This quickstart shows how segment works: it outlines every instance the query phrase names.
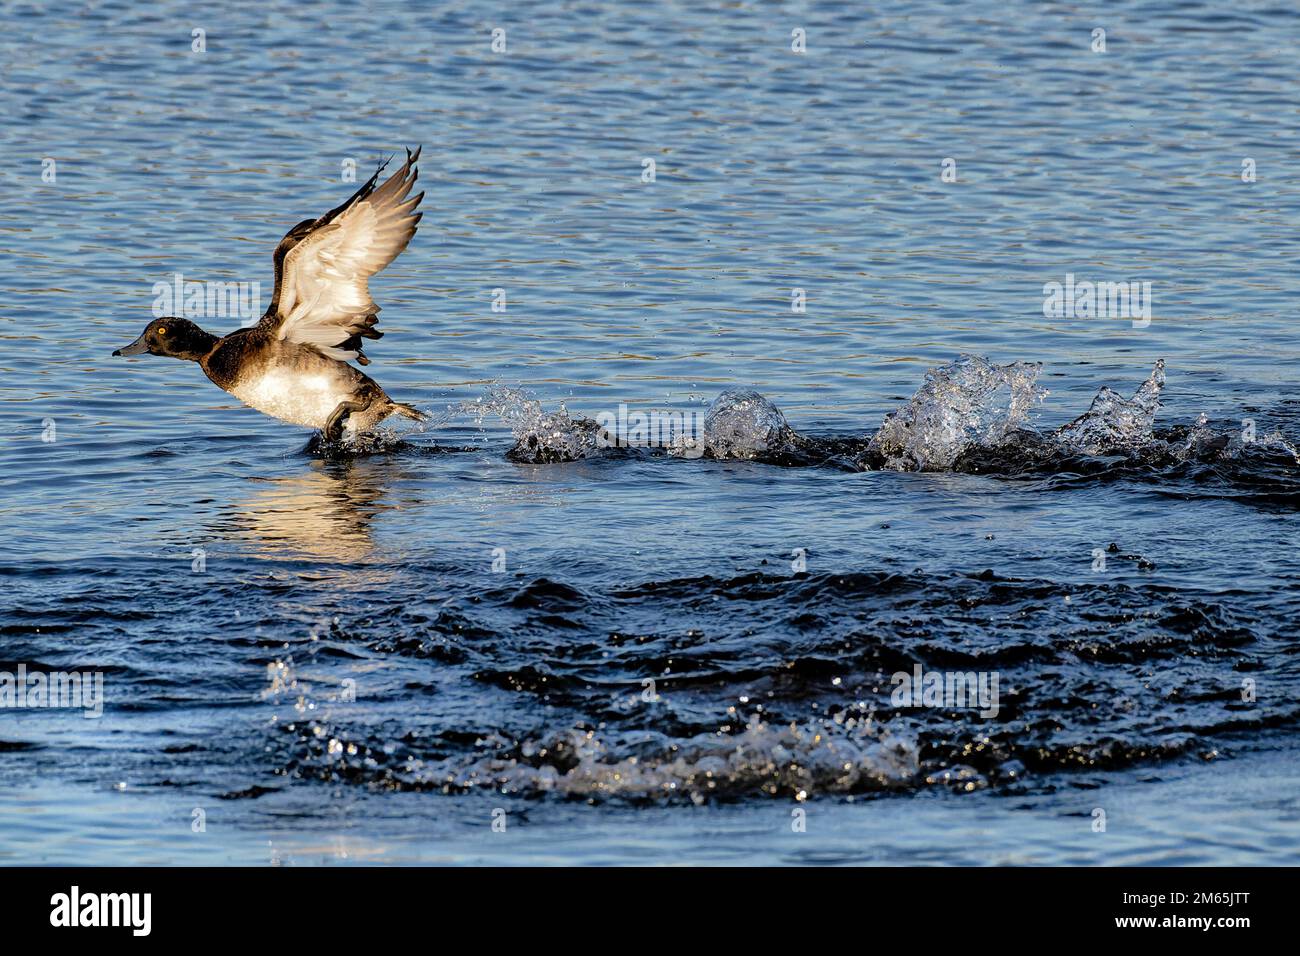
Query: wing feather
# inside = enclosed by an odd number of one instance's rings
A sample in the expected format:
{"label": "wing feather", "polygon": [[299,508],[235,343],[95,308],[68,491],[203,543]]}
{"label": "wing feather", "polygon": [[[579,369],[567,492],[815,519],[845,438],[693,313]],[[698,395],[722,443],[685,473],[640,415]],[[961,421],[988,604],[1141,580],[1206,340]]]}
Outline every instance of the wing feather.
{"label": "wing feather", "polygon": [[371,298],[367,280],[390,264],[408,245],[423,214],[415,211],[425,193],[407,198],[419,175],[415,165],[420,149],[407,152],[406,163],[381,185],[375,186],[383,165],[347,202],[314,221],[302,222],[287,234],[276,250],[276,287],[272,304],[262,323],[281,340],[307,345],[341,361],[356,359],[366,364],[368,360],[361,353],[361,338],[378,339],[383,333],[376,329],[379,308]]}

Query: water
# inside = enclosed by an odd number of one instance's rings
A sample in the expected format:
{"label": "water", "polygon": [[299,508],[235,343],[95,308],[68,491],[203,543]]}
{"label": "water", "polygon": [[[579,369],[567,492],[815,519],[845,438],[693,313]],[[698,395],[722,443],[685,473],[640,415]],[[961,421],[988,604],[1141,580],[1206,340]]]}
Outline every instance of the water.
{"label": "water", "polygon": [[[4,446],[0,669],[101,671],[105,714],[29,709],[0,711],[0,860],[7,862],[468,862],[1295,863],[1300,840],[1296,562],[1300,404],[1294,324],[1296,13],[1281,5],[1006,5],[539,4],[522,11],[339,4],[309,11],[271,2],[246,10],[113,4],[71,10],[13,6],[3,14],[0,423]],[[435,422],[400,426],[367,454],[306,453],[307,433],[255,414],[176,361],[111,359],[150,319],[155,283],[188,280],[271,282],[271,250],[289,227],[346,197],[339,170],[423,142],[424,222],[409,250],[371,284],[386,332],[367,372]],[[1076,280],[1152,282],[1152,320],[1044,317],[1044,284]],[[916,667],[999,677],[998,713],[896,705],[891,676]],[[700,443],[610,449],[591,422],[621,405],[704,422]],[[806,29],[807,54],[790,52],[792,28]],[[192,29],[206,29],[207,53],[191,53]]]}

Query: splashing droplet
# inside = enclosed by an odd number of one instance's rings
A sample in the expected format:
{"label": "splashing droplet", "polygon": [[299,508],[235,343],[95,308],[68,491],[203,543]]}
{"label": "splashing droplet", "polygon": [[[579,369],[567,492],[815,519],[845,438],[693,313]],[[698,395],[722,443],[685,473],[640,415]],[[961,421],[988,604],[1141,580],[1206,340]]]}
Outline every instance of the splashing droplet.
{"label": "splashing droplet", "polygon": [[927,371],[925,382],[907,403],[888,415],[868,446],[868,455],[882,461],[884,468],[907,471],[948,469],[963,451],[974,446],[995,447],[1013,432],[1026,427],[1029,411],[1049,393],[1036,383],[1042,363],[1018,362],[999,367],[978,356],[962,355],[956,361]]}
{"label": "splashing droplet", "polygon": [[1126,399],[1106,385],[1100,389],[1087,412],[1057,431],[1056,438],[1066,448],[1089,455],[1098,455],[1117,450],[1125,450],[1150,443],[1153,439],[1154,418],[1160,406],[1159,396],[1165,384],[1165,364],[1162,358],[1156,362],[1151,374],[1130,399]]}

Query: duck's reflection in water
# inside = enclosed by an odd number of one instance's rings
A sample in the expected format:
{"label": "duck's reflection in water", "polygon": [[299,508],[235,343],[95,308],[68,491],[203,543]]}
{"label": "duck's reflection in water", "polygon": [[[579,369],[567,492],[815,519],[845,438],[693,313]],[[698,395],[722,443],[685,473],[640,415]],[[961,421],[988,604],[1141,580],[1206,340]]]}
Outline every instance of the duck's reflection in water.
{"label": "duck's reflection in water", "polygon": [[331,562],[355,562],[367,558],[375,549],[370,526],[377,516],[401,506],[386,495],[392,485],[410,476],[391,459],[314,460],[301,473],[288,476],[254,479],[255,492],[244,501],[232,504],[222,535],[251,543],[253,553],[269,558],[307,557]]}

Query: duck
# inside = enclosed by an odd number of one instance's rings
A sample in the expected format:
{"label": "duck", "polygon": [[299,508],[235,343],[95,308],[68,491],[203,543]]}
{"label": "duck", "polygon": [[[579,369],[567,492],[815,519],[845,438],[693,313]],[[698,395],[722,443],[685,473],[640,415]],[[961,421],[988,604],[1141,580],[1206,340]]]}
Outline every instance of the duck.
{"label": "duck", "polygon": [[274,291],[268,309],[257,323],[218,337],[186,318],[174,316],[155,317],[134,342],[113,352],[113,356],[155,355],[196,362],[211,381],[249,407],[280,420],[319,431],[326,442],[352,441],[395,413],[420,422],[427,417],[415,407],[392,400],[378,383],[352,364],[369,365],[362,340],[378,340],[384,333],[377,328],[379,308],[370,297],[368,279],[386,267],[407,247],[423,214],[416,211],[425,193],[408,198],[418,177],[419,149],[406,151],[406,162],[380,185],[387,159],[347,201],[318,218],[301,221],[285,235],[274,250]]}

